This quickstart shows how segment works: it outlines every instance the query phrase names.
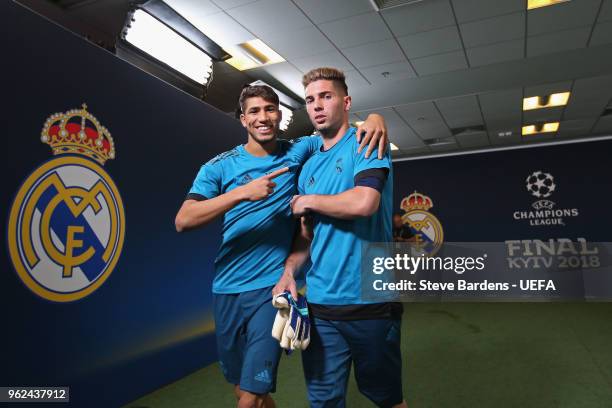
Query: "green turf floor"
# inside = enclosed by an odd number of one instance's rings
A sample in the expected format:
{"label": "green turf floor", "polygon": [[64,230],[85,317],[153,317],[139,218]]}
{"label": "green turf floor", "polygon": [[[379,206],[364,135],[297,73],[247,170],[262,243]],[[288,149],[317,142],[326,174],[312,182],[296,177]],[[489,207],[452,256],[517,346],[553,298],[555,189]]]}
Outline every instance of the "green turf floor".
{"label": "green turf floor", "polygon": [[[457,408],[548,407],[612,407],[612,303],[414,303],[405,305],[402,334],[404,394],[410,408]],[[216,363],[126,405],[130,408],[234,407],[235,403],[231,387],[225,382]],[[273,395],[278,407],[308,407],[301,369],[300,355],[296,354],[281,361],[277,392]],[[354,380],[351,376],[347,398],[347,407],[373,407],[371,403],[359,394]]]}

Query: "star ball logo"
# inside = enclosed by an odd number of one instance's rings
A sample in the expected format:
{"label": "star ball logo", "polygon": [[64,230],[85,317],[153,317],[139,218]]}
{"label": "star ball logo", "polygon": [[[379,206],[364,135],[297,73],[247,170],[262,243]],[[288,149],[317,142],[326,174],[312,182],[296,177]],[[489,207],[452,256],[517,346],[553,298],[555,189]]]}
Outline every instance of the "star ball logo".
{"label": "star ball logo", "polygon": [[554,182],[554,178],[551,174],[540,171],[536,171],[527,177],[526,182],[526,187],[529,192],[534,196],[538,198],[546,198],[550,196],[556,189],[556,185]]}
{"label": "star ball logo", "polygon": [[414,235],[415,242],[410,245],[429,256],[435,255],[443,244],[444,235],[441,223],[429,210],[433,207],[433,202],[431,198],[415,191],[401,201],[400,208],[406,212],[402,217],[403,223],[408,226]]}
{"label": "star ball logo", "polygon": [[115,159],[115,146],[110,134],[87,109],[85,103],[81,108],[51,115],[44,124],[40,140],[51,147],[54,158],[38,167],[23,183],[16,196],[10,212],[8,232],[9,252],[14,267],[19,277],[30,290],[42,298],[57,302],[70,302],[86,297],[102,285],[110,275],[116,265],[122,250],[125,231],[125,217],[123,204],[117,188],[113,181],[101,166],[109,159]]}
{"label": "star ball logo", "polygon": [[539,170],[533,172],[526,177],[525,182],[526,189],[530,194],[539,199],[531,204],[533,210],[520,210],[513,213],[514,220],[528,220],[530,226],[545,226],[558,225],[565,226],[565,218],[578,216],[579,212],[577,208],[565,209],[555,208],[556,203],[548,199],[557,189],[557,184],[552,174]]}

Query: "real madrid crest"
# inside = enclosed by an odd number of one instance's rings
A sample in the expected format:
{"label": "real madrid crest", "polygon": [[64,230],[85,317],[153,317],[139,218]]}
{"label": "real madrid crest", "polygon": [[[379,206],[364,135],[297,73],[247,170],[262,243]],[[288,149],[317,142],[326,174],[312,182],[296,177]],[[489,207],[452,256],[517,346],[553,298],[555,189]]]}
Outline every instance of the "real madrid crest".
{"label": "real madrid crest", "polygon": [[415,246],[429,256],[433,256],[439,250],[443,243],[444,234],[441,224],[437,218],[427,210],[433,207],[433,203],[430,197],[415,191],[415,192],[406,197],[401,201],[400,208],[406,212],[402,217],[403,223],[409,227],[414,235],[415,242],[410,245]]}
{"label": "real madrid crest", "polygon": [[123,246],[125,231],[125,219],[123,203],[114,182],[102,167],[107,160],[115,158],[115,146],[110,134],[87,109],[84,103],[82,108],[51,115],[44,124],[41,135],[42,142],[50,146],[55,157],[39,167],[26,179],[17,194],[10,213],[8,235],[10,256],[18,275],[28,288],[41,297],[55,302],[67,302],[80,299],[90,294],[103,284],[116,266]]}

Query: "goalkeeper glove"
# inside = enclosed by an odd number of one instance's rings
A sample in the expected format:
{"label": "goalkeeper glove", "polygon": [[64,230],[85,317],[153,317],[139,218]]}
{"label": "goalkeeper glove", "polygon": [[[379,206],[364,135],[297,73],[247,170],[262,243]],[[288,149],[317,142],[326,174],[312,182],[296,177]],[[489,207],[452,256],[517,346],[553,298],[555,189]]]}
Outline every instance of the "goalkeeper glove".
{"label": "goalkeeper glove", "polygon": [[280,346],[289,352],[296,349],[306,349],[310,341],[310,321],[308,313],[308,306],[305,296],[298,295],[297,301],[291,296],[290,292],[286,292],[273,296],[273,306],[279,309],[276,315],[272,330],[272,336],[280,342]]}

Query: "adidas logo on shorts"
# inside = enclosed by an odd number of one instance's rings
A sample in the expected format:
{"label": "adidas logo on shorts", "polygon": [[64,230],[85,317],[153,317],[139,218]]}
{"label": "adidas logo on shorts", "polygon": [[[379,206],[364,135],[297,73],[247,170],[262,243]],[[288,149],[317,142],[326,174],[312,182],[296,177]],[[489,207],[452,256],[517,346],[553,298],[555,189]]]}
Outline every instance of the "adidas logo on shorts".
{"label": "adidas logo on shorts", "polygon": [[268,371],[269,370],[263,370],[254,377],[255,380],[258,381],[267,383],[271,383],[272,381],[272,379]]}

